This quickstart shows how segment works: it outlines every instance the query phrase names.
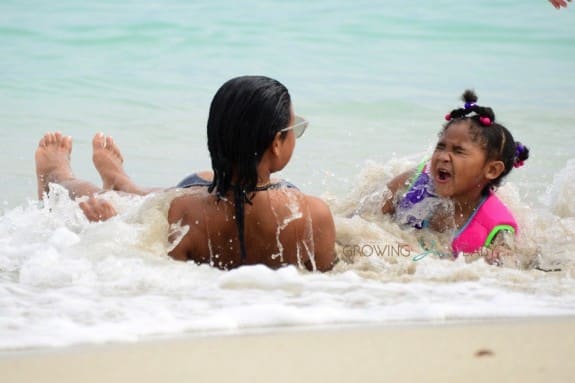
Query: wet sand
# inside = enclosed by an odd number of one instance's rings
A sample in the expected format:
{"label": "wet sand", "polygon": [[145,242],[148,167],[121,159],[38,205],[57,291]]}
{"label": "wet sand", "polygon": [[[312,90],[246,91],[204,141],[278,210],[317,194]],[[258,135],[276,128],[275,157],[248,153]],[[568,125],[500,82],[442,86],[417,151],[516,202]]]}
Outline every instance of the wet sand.
{"label": "wet sand", "polygon": [[307,330],[293,330],[243,335],[192,337],[146,341],[135,343],[122,343],[76,346],[64,348],[7,352],[0,353],[0,374],[2,382],[139,382],[252,382],[256,381],[283,382],[348,382],[352,381],[371,382],[390,381],[452,382],[461,381],[486,382],[512,381],[521,382],[569,382],[575,375],[575,318],[553,318],[432,325],[390,326]]}

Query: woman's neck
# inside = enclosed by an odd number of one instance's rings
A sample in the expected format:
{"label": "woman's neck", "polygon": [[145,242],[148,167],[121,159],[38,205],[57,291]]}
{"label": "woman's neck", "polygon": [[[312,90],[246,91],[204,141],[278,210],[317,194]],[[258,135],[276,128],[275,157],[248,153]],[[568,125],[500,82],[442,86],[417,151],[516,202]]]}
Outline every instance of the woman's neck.
{"label": "woman's neck", "polygon": [[258,177],[257,180],[257,186],[260,187],[269,185],[270,183],[271,172],[265,161],[262,160],[258,165],[257,170]]}
{"label": "woman's neck", "polygon": [[[256,187],[260,187],[269,185],[270,183],[270,178],[271,172],[268,170],[259,166],[258,165],[257,172],[257,180]],[[232,185],[236,185],[238,183],[237,178],[238,180],[237,173],[234,173],[231,178],[231,183]]]}

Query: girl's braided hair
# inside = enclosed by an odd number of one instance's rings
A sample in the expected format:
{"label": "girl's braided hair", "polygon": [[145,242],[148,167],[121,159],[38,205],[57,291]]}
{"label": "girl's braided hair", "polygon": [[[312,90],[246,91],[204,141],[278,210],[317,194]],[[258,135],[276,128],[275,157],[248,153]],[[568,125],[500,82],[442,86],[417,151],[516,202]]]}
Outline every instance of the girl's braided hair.
{"label": "girl's braided hair", "polygon": [[486,155],[486,161],[503,161],[505,168],[499,177],[491,181],[482,192],[487,193],[491,190],[499,186],[502,180],[513,168],[522,166],[529,157],[529,150],[525,145],[515,141],[512,135],[507,128],[495,121],[495,114],[491,108],[477,105],[478,98],[473,90],[465,90],[462,96],[464,103],[463,108],[454,109],[444,117],[447,121],[442,131],[443,133],[452,125],[464,121],[468,121],[471,135],[473,140],[480,143],[483,148]]}

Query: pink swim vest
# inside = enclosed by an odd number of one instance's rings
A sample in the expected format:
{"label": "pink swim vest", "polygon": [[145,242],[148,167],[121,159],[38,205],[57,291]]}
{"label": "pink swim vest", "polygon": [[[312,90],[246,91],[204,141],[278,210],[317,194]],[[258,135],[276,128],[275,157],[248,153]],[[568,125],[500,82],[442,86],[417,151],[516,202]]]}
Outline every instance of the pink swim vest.
{"label": "pink swim vest", "polygon": [[[465,224],[456,234],[452,242],[453,255],[456,255],[461,252],[466,253],[472,253],[490,245],[497,234],[502,231],[514,233],[518,232],[518,226],[512,214],[496,195],[491,192],[481,200],[478,207]],[[423,161],[418,167],[407,191],[395,208],[409,211],[423,200],[429,198],[436,198],[433,191],[432,180],[427,171],[428,161]],[[409,219],[406,223],[418,229],[427,227],[429,217],[417,217],[407,215]]]}
{"label": "pink swim vest", "polygon": [[490,245],[497,234],[502,231],[508,231],[514,233],[518,232],[518,226],[512,214],[504,204],[499,199],[495,194],[491,193],[481,201],[479,206],[468,220],[466,224],[457,232],[452,244],[452,249],[455,254],[462,253],[471,253]]}

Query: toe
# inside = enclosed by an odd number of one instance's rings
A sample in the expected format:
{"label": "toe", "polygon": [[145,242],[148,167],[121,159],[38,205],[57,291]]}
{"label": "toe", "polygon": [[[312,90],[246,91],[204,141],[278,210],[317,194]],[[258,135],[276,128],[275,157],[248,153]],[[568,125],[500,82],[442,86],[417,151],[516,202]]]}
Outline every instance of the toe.
{"label": "toe", "polygon": [[99,132],[94,136],[92,141],[93,147],[94,148],[101,148],[105,147],[105,137],[103,133]]}
{"label": "toe", "polygon": [[116,157],[120,159],[121,162],[125,161],[124,160],[120,150],[118,146],[115,142],[112,137],[110,137],[111,145],[111,147]]}
{"label": "toe", "polygon": [[45,134],[40,140],[38,146],[40,147],[44,147],[48,144],[46,143],[48,134]]}
{"label": "toe", "polygon": [[105,147],[110,150],[113,150],[113,146],[114,144],[113,140],[111,136],[107,136],[106,139],[106,145]]}
{"label": "toe", "polygon": [[66,147],[71,153],[72,147],[72,138],[71,136],[67,136],[63,138],[65,148]]}
{"label": "toe", "polygon": [[62,143],[62,133],[58,131],[58,132],[53,133],[54,141],[54,143],[61,145]]}
{"label": "toe", "polygon": [[49,132],[47,134],[46,132],[44,143],[45,141],[45,146],[49,146],[49,145],[53,144],[54,140],[54,133],[50,132]]}

